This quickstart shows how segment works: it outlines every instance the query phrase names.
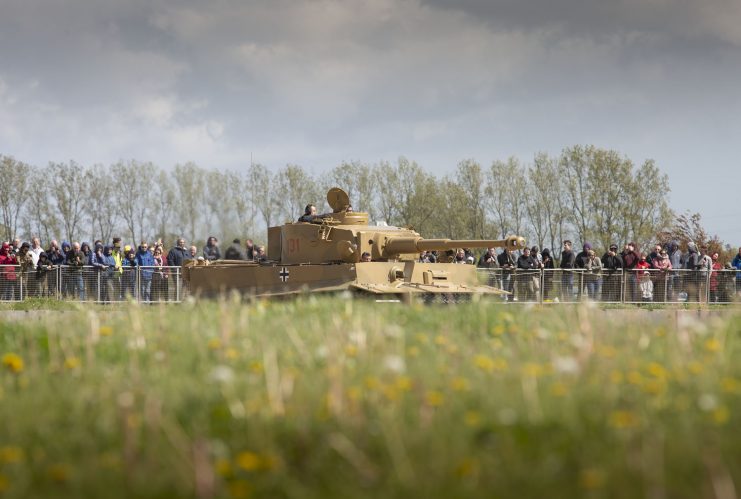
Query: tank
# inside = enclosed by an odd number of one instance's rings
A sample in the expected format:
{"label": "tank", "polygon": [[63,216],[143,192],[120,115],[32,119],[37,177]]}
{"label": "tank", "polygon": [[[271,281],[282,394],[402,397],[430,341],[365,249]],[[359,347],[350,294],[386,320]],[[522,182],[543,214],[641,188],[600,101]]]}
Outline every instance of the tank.
{"label": "tank", "polygon": [[[348,290],[361,294],[395,297],[412,294],[449,296],[478,294],[499,295],[510,294],[505,291],[479,283],[475,266],[444,262],[424,263],[417,261],[420,251],[452,251],[458,248],[480,248],[503,247],[513,250],[525,248],[525,239],[516,235],[500,240],[472,240],[426,239],[412,229],[400,227],[370,225],[368,213],[352,211],[348,195],[341,189],[336,187],[328,191],[327,200],[333,211],[316,217],[310,222],[288,223],[268,229],[267,261],[258,262],[244,261],[186,262],[183,274],[192,294],[203,296],[211,296],[233,291],[256,296],[282,296],[308,292],[334,292]],[[360,261],[364,253],[370,254],[370,261]]]}

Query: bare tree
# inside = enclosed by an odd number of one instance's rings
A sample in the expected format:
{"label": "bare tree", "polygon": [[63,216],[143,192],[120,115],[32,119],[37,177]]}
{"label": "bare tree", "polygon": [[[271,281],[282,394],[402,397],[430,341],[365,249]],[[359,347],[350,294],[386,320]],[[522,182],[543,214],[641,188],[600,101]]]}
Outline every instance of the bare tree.
{"label": "bare tree", "polygon": [[176,164],[174,174],[175,207],[177,214],[177,225],[181,235],[186,235],[189,240],[195,242],[200,227],[198,222],[202,219],[203,199],[205,190],[204,171],[194,163],[189,162],[183,165]]}
{"label": "bare tree", "polygon": [[49,167],[50,171],[51,190],[50,195],[54,206],[59,216],[63,230],[67,239],[72,241],[74,237],[79,236],[79,230],[82,224],[85,207],[85,197],[88,191],[91,175],[90,170],[72,161],[68,163],[50,163]]}
{"label": "bare tree", "polygon": [[8,156],[0,156],[0,176],[3,180],[0,184],[0,212],[2,212],[3,236],[4,240],[10,241],[18,235],[19,225],[19,218],[26,205],[31,188],[34,171],[31,166]]}

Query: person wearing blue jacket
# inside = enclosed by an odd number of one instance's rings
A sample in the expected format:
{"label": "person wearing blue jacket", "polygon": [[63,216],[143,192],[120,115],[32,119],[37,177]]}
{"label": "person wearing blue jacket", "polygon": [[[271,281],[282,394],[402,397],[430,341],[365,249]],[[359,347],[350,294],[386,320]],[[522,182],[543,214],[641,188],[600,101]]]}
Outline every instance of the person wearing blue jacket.
{"label": "person wearing blue jacket", "polygon": [[736,295],[741,294],[741,247],[739,247],[738,252],[735,256],[732,262],[732,266],[736,269],[740,271],[736,273]]}
{"label": "person wearing blue jacket", "polygon": [[152,254],[149,250],[147,242],[142,242],[139,247],[136,256],[137,263],[140,268],[140,287],[141,291],[140,300],[146,302],[151,301],[151,288],[154,263],[154,258]]}

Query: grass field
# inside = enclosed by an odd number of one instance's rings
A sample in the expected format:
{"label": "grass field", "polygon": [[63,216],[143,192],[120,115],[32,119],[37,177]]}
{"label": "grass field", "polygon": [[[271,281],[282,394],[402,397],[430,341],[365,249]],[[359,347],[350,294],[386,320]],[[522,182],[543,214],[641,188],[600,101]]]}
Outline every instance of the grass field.
{"label": "grass field", "polygon": [[379,304],[334,298],[243,304],[226,301],[164,307],[82,308],[48,312],[27,320],[6,320],[0,311],[0,496],[5,497],[489,497],[732,498],[741,492],[741,315],[732,312],[699,320],[694,312],[616,310],[582,307],[512,307],[474,303],[440,307]]}

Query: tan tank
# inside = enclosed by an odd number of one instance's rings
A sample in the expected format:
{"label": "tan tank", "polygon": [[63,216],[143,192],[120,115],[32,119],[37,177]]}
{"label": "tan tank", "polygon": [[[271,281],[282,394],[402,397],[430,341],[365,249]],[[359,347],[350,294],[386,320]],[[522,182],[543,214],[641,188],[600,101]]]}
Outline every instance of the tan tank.
{"label": "tan tank", "polygon": [[[341,188],[331,188],[326,197],[334,212],[316,217],[310,222],[289,223],[268,229],[268,262],[253,262],[221,260],[204,266],[191,261],[185,266],[184,275],[192,294],[210,296],[234,290],[256,296],[275,296],[295,294],[307,291],[326,292],[349,290],[372,295],[404,295],[410,293],[428,295],[509,294],[504,291],[478,283],[475,266],[450,263],[422,263],[418,261],[419,252],[436,250],[440,251],[470,248],[504,247],[514,250],[526,247],[524,237],[512,236],[502,240],[471,240],[425,239],[413,230],[399,227],[369,225],[368,213],[352,211],[347,194]],[[364,253],[370,253],[371,262],[360,261]]]}

